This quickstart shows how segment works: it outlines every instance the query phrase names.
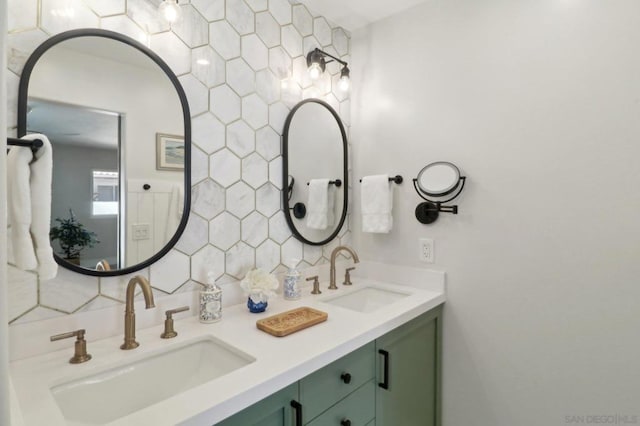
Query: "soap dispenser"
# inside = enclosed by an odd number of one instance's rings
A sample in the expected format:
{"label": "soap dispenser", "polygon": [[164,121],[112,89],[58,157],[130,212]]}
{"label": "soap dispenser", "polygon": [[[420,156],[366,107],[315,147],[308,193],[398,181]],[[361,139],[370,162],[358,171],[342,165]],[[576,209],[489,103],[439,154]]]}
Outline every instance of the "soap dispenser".
{"label": "soap dispenser", "polygon": [[215,283],[215,276],[213,272],[209,272],[207,275],[208,279],[205,285],[205,289],[200,291],[199,298],[200,311],[199,312],[199,319],[201,323],[213,323],[219,321],[222,316],[222,289]]}
{"label": "soap dispenser", "polygon": [[296,269],[300,259],[290,259],[288,262],[288,270],[286,274],[285,274],[283,287],[284,297],[285,300],[298,300],[301,296],[301,292],[299,287],[299,283],[301,276],[300,272]]}

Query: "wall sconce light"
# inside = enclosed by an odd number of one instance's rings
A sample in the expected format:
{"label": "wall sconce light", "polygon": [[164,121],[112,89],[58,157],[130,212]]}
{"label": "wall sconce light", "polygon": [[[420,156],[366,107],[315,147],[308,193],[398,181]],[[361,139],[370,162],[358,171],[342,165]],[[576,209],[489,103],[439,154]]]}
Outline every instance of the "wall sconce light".
{"label": "wall sconce light", "polygon": [[163,0],[159,7],[159,11],[161,15],[164,20],[171,24],[176,22],[180,20],[182,16],[182,11],[180,5],[178,4],[178,0]]}
{"label": "wall sconce light", "polygon": [[[343,91],[348,91],[350,84],[350,72],[347,62],[343,61],[332,55],[317,48],[314,49],[307,54],[307,63],[309,76],[313,81],[317,80],[326,68],[326,64],[334,61],[339,63],[343,66],[338,86]],[[331,58],[332,60],[327,61],[325,57]]]}

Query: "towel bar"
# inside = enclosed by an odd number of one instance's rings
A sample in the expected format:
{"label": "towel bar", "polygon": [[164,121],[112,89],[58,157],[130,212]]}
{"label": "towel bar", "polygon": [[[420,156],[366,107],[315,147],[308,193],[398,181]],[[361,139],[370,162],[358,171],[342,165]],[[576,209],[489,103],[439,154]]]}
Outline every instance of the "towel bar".
{"label": "towel bar", "polygon": [[[401,184],[403,182],[403,178],[401,175],[397,175],[393,177],[389,177],[389,182],[393,182],[397,184]],[[362,182],[362,179],[358,180],[361,182]]]}
{"label": "towel bar", "polygon": [[[338,179],[334,180],[336,181],[329,181],[329,185],[335,185],[337,187],[341,187],[342,185],[342,180]],[[307,182],[307,187],[309,184],[309,182]]]}
{"label": "towel bar", "polygon": [[20,139],[14,138],[7,138],[7,145],[16,146],[30,147],[34,152],[36,151],[44,145],[43,141],[39,139],[29,140]]}

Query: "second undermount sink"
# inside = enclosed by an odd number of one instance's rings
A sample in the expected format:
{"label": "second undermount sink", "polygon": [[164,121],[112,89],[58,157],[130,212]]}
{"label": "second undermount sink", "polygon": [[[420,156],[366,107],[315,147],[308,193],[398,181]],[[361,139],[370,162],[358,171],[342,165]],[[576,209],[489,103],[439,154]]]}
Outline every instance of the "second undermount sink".
{"label": "second undermount sink", "polygon": [[51,391],[65,418],[75,425],[94,425],[107,423],[159,402],[184,391],[236,370],[255,361],[252,357],[220,341],[208,338],[177,347],[86,377],[53,387]]}
{"label": "second undermount sink", "polygon": [[410,294],[398,291],[369,286],[351,292],[346,294],[328,298],[322,302],[364,313],[370,313],[406,297]]}

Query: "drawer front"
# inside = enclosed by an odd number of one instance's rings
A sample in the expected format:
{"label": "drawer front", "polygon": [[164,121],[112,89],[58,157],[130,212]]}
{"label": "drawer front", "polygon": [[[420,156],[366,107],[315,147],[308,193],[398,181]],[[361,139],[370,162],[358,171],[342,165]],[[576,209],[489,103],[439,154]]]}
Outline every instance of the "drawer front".
{"label": "drawer front", "polygon": [[349,421],[351,426],[365,426],[374,425],[375,409],[375,388],[374,381],[370,380],[360,388],[332,407],[324,413],[312,421],[306,426],[341,426],[343,421]]}
{"label": "drawer front", "polygon": [[305,424],[314,418],[374,377],[375,371],[375,344],[372,342],[300,380],[300,401],[303,406],[303,420]]}

